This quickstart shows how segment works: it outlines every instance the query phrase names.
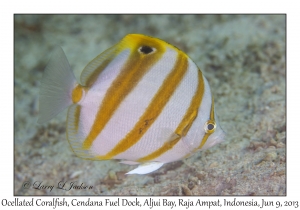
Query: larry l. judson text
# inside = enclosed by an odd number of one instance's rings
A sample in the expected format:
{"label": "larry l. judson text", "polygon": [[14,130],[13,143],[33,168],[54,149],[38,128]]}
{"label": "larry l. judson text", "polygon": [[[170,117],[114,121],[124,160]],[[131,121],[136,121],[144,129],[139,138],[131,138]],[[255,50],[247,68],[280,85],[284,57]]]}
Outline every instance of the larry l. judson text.
{"label": "larry l. judson text", "polygon": [[187,209],[195,207],[210,207],[208,208],[227,206],[236,207],[242,207],[253,206],[261,208],[270,207],[280,208],[281,207],[288,207],[299,208],[299,204],[298,201],[276,201],[261,199],[238,199],[234,198],[230,199],[213,199],[209,200],[195,199],[181,199],[183,198],[175,199],[172,198],[168,199],[158,198],[156,199],[139,197],[141,198],[86,198],[88,199],[80,198],[71,199],[61,198],[54,198],[50,199],[42,198],[33,198],[29,199],[23,198],[14,198],[14,200],[2,199],[0,204],[3,206],[50,206],[54,208],[62,206],[108,206],[122,206],[139,207],[146,206],[150,209],[161,207],[167,207],[171,209],[178,207],[184,207]]}

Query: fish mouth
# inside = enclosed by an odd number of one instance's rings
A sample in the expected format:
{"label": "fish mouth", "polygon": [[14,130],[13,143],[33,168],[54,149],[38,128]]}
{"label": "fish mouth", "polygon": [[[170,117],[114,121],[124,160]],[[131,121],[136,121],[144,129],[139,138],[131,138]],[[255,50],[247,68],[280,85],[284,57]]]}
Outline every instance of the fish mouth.
{"label": "fish mouth", "polygon": [[220,143],[222,143],[225,139],[226,134],[223,130],[219,130],[218,133],[214,133],[212,137],[211,135],[208,140],[204,146],[203,149],[205,150],[210,148]]}
{"label": "fish mouth", "polygon": [[216,136],[215,135],[211,144],[211,146],[213,146],[217,144],[221,143],[225,141],[226,134],[222,129]]}
{"label": "fish mouth", "polygon": [[216,138],[218,142],[216,143],[220,143],[224,141],[226,137],[226,133],[222,130],[221,132]]}

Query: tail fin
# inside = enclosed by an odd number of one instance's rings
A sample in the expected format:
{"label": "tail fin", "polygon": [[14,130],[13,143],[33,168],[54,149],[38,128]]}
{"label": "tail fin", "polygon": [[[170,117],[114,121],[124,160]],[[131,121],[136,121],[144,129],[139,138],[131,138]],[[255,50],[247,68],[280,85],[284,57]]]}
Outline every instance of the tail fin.
{"label": "tail fin", "polygon": [[61,47],[57,46],[54,50],[52,54],[51,58],[48,64],[45,69],[43,77],[41,81],[40,89],[39,104],[39,116],[38,123],[43,123],[51,119],[73,103],[71,96],[72,91],[76,84],[76,79],[74,75],[66,57]]}

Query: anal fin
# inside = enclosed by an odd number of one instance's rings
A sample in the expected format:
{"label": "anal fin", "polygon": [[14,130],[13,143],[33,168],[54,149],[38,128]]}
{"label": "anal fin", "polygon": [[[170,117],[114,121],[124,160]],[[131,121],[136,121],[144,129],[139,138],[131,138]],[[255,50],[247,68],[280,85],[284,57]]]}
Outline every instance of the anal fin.
{"label": "anal fin", "polygon": [[67,129],[66,134],[67,132],[67,138],[71,147],[73,151],[76,155],[77,156],[84,159],[94,160],[98,160],[99,159],[95,156],[97,155],[92,154],[90,149],[86,150],[82,148],[82,144],[84,140],[86,135],[83,131],[82,126],[80,122],[81,109],[81,105],[77,104],[74,104],[69,107],[68,111],[67,120]]}

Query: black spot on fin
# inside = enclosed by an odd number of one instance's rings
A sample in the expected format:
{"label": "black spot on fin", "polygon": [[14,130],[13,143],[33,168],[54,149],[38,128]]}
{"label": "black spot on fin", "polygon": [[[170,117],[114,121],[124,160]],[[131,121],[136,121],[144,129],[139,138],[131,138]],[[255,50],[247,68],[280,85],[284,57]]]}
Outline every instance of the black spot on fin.
{"label": "black spot on fin", "polygon": [[148,46],[144,46],[140,47],[139,51],[144,54],[148,54],[152,52],[153,52],[153,48],[152,48]]}

